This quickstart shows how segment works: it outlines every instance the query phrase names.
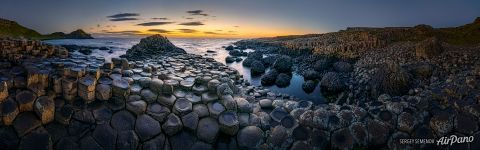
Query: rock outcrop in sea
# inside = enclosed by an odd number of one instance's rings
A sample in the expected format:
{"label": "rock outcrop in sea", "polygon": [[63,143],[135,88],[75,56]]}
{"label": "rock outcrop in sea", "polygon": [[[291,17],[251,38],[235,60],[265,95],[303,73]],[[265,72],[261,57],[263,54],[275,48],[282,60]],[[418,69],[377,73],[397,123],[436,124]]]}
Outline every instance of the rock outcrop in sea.
{"label": "rock outcrop in sea", "polygon": [[158,35],[154,35],[141,39],[140,43],[137,44],[130,48],[125,55],[121,56],[130,60],[143,60],[148,58],[152,58],[158,56],[170,56],[179,54],[183,54],[187,53],[183,49],[179,48],[174,45],[165,37],[161,35],[157,34]]}

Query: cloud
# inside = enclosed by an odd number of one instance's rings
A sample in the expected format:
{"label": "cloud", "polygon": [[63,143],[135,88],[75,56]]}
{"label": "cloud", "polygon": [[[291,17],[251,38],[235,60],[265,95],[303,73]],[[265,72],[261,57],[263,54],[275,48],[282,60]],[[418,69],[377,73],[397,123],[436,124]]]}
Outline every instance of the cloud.
{"label": "cloud", "polygon": [[199,32],[197,30],[191,29],[176,29],[184,33],[192,33]]}
{"label": "cloud", "polygon": [[144,22],[146,23],[141,23],[136,25],[143,26],[151,26],[164,25],[171,24],[175,22]]}
{"label": "cloud", "polygon": [[191,26],[198,26],[205,25],[201,22],[197,21],[193,22],[189,22],[181,23],[178,25]]}
{"label": "cloud", "polygon": [[148,31],[152,32],[163,33],[171,33],[172,31],[161,29],[149,29]]}
{"label": "cloud", "polygon": [[205,33],[203,34],[217,35],[235,35],[237,34],[225,33],[221,33],[215,32],[207,31],[202,33]]}
{"label": "cloud", "polygon": [[136,18],[114,18],[110,19],[110,21],[126,21],[139,20]]}
{"label": "cloud", "polygon": [[224,30],[215,30],[220,32]]}
{"label": "cloud", "polygon": [[204,32],[205,34],[209,34],[218,35],[222,33],[212,32]]}
{"label": "cloud", "polygon": [[157,20],[168,20],[168,18],[164,17],[154,17],[150,19]]}
{"label": "cloud", "polygon": [[239,28],[239,26],[234,26],[235,28]]}
{"label": "cloud", "polygon": [[195,15],[208,16],[208,14],[202,12],[205,12],[202,10],[190,10],[192,11],[187,11],[187,13],[189,13],[191,15]]}
{"label": "cloud", "polygon": [[127,30],[123,31],[108,31],[104,33],[117,34],[139,34],[142,32],[135,30]]}
{"label": "cloud", "polygon": [[190,20],[191,20],[195,18],[188,17],[184,18]]}
{"label": "cloud", "polygon": [[133,17],[140,16],[140,14],[136,13],[122,13],[113,15],[109,16],[106,17],[110,18],[124,18]]}

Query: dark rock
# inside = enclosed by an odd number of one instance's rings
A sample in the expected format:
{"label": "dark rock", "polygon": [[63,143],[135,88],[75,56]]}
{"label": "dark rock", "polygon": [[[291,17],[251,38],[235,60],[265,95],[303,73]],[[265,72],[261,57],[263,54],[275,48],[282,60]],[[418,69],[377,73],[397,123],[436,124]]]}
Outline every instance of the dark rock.
{"label": "dark rock", "polygon": [[400,142],[402,138],[403,139],[409,139],[410,137],[407,133],[401,132],[395,132],[390,138],[388,142],[388,148],[391,149],[411,149],[414,148],[410,145],[412,144],[405,144]]}
{"label": "dark rock", "polygon": [[372,91],[373,96],[377,96],[384,93],[392,95],[402,95],[407,92],[410,88],[411,76],[407,71],[397,64],[392,63],[388,63],[390,64],[383,65],[379,68],[378,72],[373,76],[370,84],[371,84],[373,90]]}
{"label": "dark rock", "polygon": [[474,117],[470,115],[464,113],[460,113],[456,115],[454,121],[455,130],[459,132],[467,135],[471,135],[476,132],[478,131],[478,123]]}
{"label": "dark rock", "polygon": [[169,111],[168,107],[163,106],[157,103],[153,103],[149,105],[147,109],[147,114],[148,114],[158,121],[163,122],[170,113],[170,109]]}
{"label": "dark rock", "polygon": [[145,115],[142,115],[138,116],[135,122],[135,130],[138,136],[141,141],[145,141],[148,140],[161,133],[161,127],[158,121],[157,121],[149,116],[144,114]]}
{"label": "dark rock", "polygon": [[444,111],[441,112],[436,114],[434,114],[430,120],[429,124],[431,128],[436,134],[439,137],[441,137],[449,133],[453,130],[454,126],[454,114]]}
{"label": "dark rock", "polygon": [[311,145],[304,141],[297,141],[295,142],[294,142],[290,150],[303,150],[312,149]]}
{"label": "dark rock", "polygon": [[118,133],[118,136],[116,142],[116,149],[121,150],[136,150],[139,145],[139,140],[136,134],[133,130],[130,130],[126,131],[122,131]]}
{"label": "dark rock", "polygon": [[148,103],[152,103],[156,101],[157,100],[157,96],[159,96],[150,90],[148,89],[143,89],[140,94],[143,99],[144,100]]}
{"label": "dark rock", "polygon": [[219,131],[220,130],[219,125],[216,120],[210,117],[205,117],[207,118],[203,118],[199,121],[197,131],[197,135],[198,139],[206,142],[211,143],[215,142],[217,135]]}
{"label": "dark rock", "polygon": [[193,106],[193,112],[197,113],[200,118],[205,117],[210,115],[209,111],[207,106],[203,104],[197,104]]}
{"label": "dark rock", "polygon": [[80,148],[76,141],[75,142],[73,138],[63,138],[59,140],[55,145],[55,149],[62,149],[75,150],[79,150]]}
{"label": "dark rock", "polygon": [[158,35],[154,35],[141,39],[140,43],[135,45],[130,49],[129,49],[124,57],[130,60],[142,60],[146,58],[152,58],[156,56],[168,55],[185,54],[185,50],[182,49],[177,47],[170,42],[167,38],[157,34]]}
{"label": "dark rock", "polygon": [[331,59],[327,58],[323,58],[321,59],[316,61],[313,67],[315,71],[321,72],[329,68],[330,68],[332,61]]}
{"label": "dark rock", "polygon": [[181,130],[183,126],[182,123],[182,122],[179,117],[174,114],[170,114],[165,122],[162,126],[164,132],[169,136],[171,136],[175,134]]}
{"label": "dark rock", "polygon": [[229,51],[234,49],[235,48],[231,45],[230,45],[226,47],[225,50],[229,50]]}
{"label": "dark rock", "polygon": [[229,55],[234,56],[238,56],[236,57],[241,56],[247,56],[247,53],[240,50],[231,50],[230,52],[229,50]]}
{"label": "dark rock", "polygon": [[196,130],[199,120],[199,116],[196,112],[192,112],[187,114],[183,116],[182,115],[181,121],[182,119],[183,126],[187,129],[194,131]]}
{"label": "dark rock", "polygon": [[415,47],[415,53],[418,58],[432,58],[436,56],[441,54],[443,52],[443,48],[440,41],[435,37],[431,38],[429,38],[424,40],[424,41],[419,42]]}
{"label": "dark rock", "polygon": [[164,149],[168,148],[168,141],[164,134],[161,134],[148,141],[144,142],[142,146],[143,150],[155,150]]}
{"label": "dark rock", "polygon": [[275,81],[275,84],[279,87],[288,87],[286,86],[290,85],[290,81],[292,77],[284,73],[280,73],[277,77]]}
{"label": "dark rock", "polygon": [[334,70],[338,72],[351,72],[353,69],[352,65],[347,62],[340,61],[333,64],[333,66]]}
{"label": "dark rock", "polygon": [[316,83],[315,82],[311,80],[309,80],[305,81],[302,85],[302,89],[307,93],[310,93],[314,91],[316,87]]}
{"label": "dark rock", "polygon": [[46,124],[54,120],[55,106],[54,100],[49,97],[45,96],[41,96],[36,100],[34,104],[34,108],[35,112],[42,122],[44,124]]}
{"label": "dark rock", "polygon": [[284,56],[279,56],[275,61],[273,65],[273,69],[274,68],[278,71],[280,72],[287,73],[291,72],[293,64],[293,63],[292,59],[288,56],[282,55]]}
{"label": "dark rock", "polygon": [[185,150],[189,150],[193,148],[194,147],[192,147],[196,140],[197,141],[198,141],[196,137],[192,134],[188,132],[184,131],[181,132],[169,138],[172,148],[172,149]]}
{"label": "dark rock", "polygon": [[325,91],[330,93],[334,93],[339,92],[345,89],[346,88],[345,81],[341,79],[338,73],[333,72],[329,72],[325,74],[320,82],[320,84],[322,91]]}
{"label": "dark rock", "polygon": [[213,102],[215,103],[210,103],[207,105],[209,112],[210,116],[215,117],[213,118],[218,118],[219,115],[224,111],[225,111],[225,107],[221,104],[217,102]]}
{"label": "dark rock", "polygon": [[301,126],[297,126],[292,132],[292,137],[297,141],[304,141],[310,138],[310,134],[312,131],[305,127]]}
{"label": "dark rock", "polygon": [[77,120],[85,123],[94,124],[95,122],[95,120],[91,111],[86,109],[82,110],[80,110],[75,112],[73,116],[73,118]]}
{"label": "dark rock", "polygon": [[274,149],[284,149],[288,148],[289,145],[285,143],[287,143],[288,133],[286,128],[282,126],[277,126],[273,128],[266,141],[267,144]]}
{"label": "dark rock", "polygon": [[312,80],[321,79],[321,74],[318,72],[314,70],[309,70],[305,71],[303,75],[305,81],[306,80]]}
{"label": "dark rock", "polygon": [[186,114],[191,112],[193,108],[192,107],[192,103],[186,99],[185,98],[182,98],[178,99],[175,103],[173,108],[173,112],[178,115],[182,116]]}
{"label": "dark rock", "polygon": [[227,56],[225,59],[226,64],[227,63],[231,63],[235,62],[236,58],[235,57]]}
{"label": "dark rock", "polygon": [[322,130],[314,129],[311,135],[311,146],[315,148],[322,149],[327,149],[327,146],[330,142],[330,134],[327,132]]}
{"label": "dark rock", "polygon": [[218,116],[218,121],[220,125],[220,131],[228,135],[235,135],[239,129],[239,124],[238,117],[236,113],[232,111],[226,111],[222,113],[221,113],[219,117]]}
{"label": "dark rock", "polygon": [[388,139],[389,131],[388,127],[381,122],[377,120],[372,120],[367,122],[368,141],[368,143],[370,143],[373,145],[378,145],[386,143]]}
{"label": "dark rock", "polygon": [[246,67],[251,67],[251,65],[255,60],[255,59],[247,57],[248,58],[244,59],[244,61],[242,63],[243,66]]}
{"label": "dark rock", "polygon": [[141,100],[136,100],[138,101],[133,101],[127,102],[126,106],[127,110],[128,110],[133,113],[137,115],[137,116],[145,113],[145,112],[147,108],[147,103],[145,101]]}
{"label": "dark rock", "polygon": [[116,112],[112,117],[111,122],[112,127],[118,131],[131,130],[133,130],[135,125],[135,116],[133,115],[129,112],[125,110],[121,110],[123,111]]}
{"label": "dark rock", "polygon": [[105,124],[101,125],[97,125],[95,129],[92,134],[92,136],[96,141],[96,142],[100,145],[105,149],[111,150],[115,149],[116,142],[117,138],[117,132],[113,129],[108,124]]}
{"label": "dark rock", "polygon": [[3,125],[11,125],[12,123],[15,119],[19,113],[19,109],[17,105],[17,102],[12,99],[13,98],[9,98],[1,104],[0,109],[1,114],[3,123]]}
{"label": "dark rock", "polygon": [[2,149],[6,149],[10,150],[17,149],[18,144],[19,140],[15,131],[12,127],[2,126],[0,128],[0,148]]}
{"label": "dark rock", "polygon": [[257,75],[261,74],[265,72],[265,68],[262,62],[258,61],[253,61],[251,64],[250,69],[251,67],[251,74],[253,75]]}
{"label": "dark rock", "polygon": [[247,126],[240,130],[238,134],[237,135],[237,139],[238,145],[240,149],[255,149],[259,147],[264,141],[264,135],[263,131],[259,128],[255,126]]}
{"label": "dark rock", "polygon": [[38,150],[49,150],[53,149],[53,144],[50,136],[46,130],[42,128],[40,128],[36,130],[29,134],[24,136],[20,142],[18,149],[21,150],[29,150],[33,149]]}
{"label": "dark rock", "polygon": [[16,101],[18,102],[19,110],[20,112],[33,111],[33,107],[34,101],[35,101],[37,97],[35,93],[34,93],[30,91],[26,90],[24,91],[18,92],[15,97]]}
{"label": "dark rock", "polygon": [[296,118],[294,118],[290,115],[286,115],[288,116],[283,117],[280,122],[282,126],[284,126],[286,128],[290,128],[294,127],[297,123],[295,119]]}
{"label": "dark rock", "polygon": [[80,141],[79,144],[81,149],[84,150],[101,149],[103,149],[95,140],[94,138],[90,136],[85,136],[87,137],[83,137]]}
{"label": "dark rock", "polygon": [[332,145],[334,148],[343,149],[352,149],[354,143],[354,139],[353,139],[351,134],[348,128],[343,128],[336,131],[332,134]]}
{"label": "dark rock", "polygon": [[41,121],[37,118],[33,112],[26,112],[18,115],[16,119],[14,120],[13,125],[19,137],[21,137],[29,133],[39,126],[41,126]]}
{"label": "dark rock", "polygon": [[213,146],[212,145],[201,141],[197,141],[197,143],[196,141],[192,147],[192,150],[213,150]]}
{"label": "dark rock", "polygon": [[402,112],[398,117],[398,122],[397,126],[398,130],[403,131],[408,133],[412,132],[414,128],[415,128],[418,122],[416,118],[411,114],[406,112]]}
{"label": "dark rock", "polygon": [[262,76],[261,80],[261,84],[264,85],[273,85],[275,82],[279,73],[274,69],[272,69],[270,70]]}

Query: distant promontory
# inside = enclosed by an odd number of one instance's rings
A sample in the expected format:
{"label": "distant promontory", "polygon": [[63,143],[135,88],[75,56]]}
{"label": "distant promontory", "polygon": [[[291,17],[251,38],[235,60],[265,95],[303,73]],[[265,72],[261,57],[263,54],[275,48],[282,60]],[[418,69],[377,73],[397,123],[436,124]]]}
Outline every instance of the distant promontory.
{"label": "distant promontory", "polygon": [[52,39],[94,39],[91,35],[80,29],[77,30],[67,34],[62,32],[56,32],[49,34],[43,35],[36,31],[23,26],[14,21],[11,21],[6,19],[0,18],[0,37],[22,38],[41,40]]}

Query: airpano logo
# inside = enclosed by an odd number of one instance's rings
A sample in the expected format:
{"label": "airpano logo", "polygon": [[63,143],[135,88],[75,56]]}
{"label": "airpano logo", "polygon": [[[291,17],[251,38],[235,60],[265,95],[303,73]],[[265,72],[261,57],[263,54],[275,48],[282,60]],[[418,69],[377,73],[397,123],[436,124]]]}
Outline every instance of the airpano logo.
{"label": "airpano logo", "polygon": [[437,140],[437,145],[452,145],[456,143],[469,143],[473,142],[474,138],[473,136],[465,137],[457,137],[456,135],[452,135],[449,137],[441,137],[441,138]]}

